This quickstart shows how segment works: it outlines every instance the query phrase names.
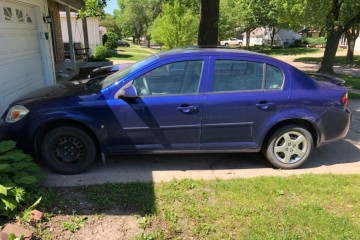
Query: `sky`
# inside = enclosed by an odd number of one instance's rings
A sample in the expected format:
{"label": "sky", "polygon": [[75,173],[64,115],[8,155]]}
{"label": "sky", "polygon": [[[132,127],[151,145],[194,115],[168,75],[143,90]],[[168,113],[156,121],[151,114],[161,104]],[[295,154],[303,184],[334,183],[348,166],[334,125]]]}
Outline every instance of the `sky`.
{"label": "sky", "polygon": [[117,0],[108,0],[107,3],[107,7],[105,8],[105,12],[111,14],[113,14],[114,9],[117,9],[118,8],[117,4]]}

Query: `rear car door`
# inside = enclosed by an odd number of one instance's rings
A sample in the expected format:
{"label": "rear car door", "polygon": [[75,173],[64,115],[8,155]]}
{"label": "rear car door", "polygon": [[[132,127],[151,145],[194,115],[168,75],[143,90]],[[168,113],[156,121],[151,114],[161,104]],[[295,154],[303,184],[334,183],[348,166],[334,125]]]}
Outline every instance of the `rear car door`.
{"label": "rear car door", "polygon": [[286,103],[289,96],[289,83],[287,74],[278,66],[274,65],[268,61],[263,61],[257,58],[251,59],[239,58],[213,57],[210,62],[209,81],[206,90],[206,103],[204,107],[204,112],[202,132],[202,149],[252,149],[256,150],[260,148],[260,140],[265,133],[269,120],[275,116],[283,107]]}

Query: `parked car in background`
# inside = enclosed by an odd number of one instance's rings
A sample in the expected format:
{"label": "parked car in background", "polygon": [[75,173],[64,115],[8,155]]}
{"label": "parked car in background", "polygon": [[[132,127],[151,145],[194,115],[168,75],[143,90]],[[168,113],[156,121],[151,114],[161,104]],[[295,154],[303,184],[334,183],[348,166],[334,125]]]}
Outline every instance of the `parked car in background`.
{"label": "parked car in background", "polygon": [[17,141],[19,147],[41,157],[53,171],[65,174],[74,174],[88,169],[97,157],[125,153],[178,153],[229,152],[262,152],[270,163],[277,168],[288,169],[297,168],[306,162],[314,148],[343,138],[349,130],[351,114],[347,107],[348,103],[347,90],[339,79],[323,75],[308,75],[284,62],[261,54],[233,49],[219,48],[185,48],[159,53],[122,69],[107,77],[92,78],[86,83],[64,83],[40,89],[21,97],[10,105],[2,117],[0,123],[0,130],[3,139],[11,139]]}
{"label": "parked car in background", "polygon": [[223,46],[228,46],[226,47],[233,46],[241,46],[242,44],[242,40],[235,38],[229,38],[226,40],[220,41],[220,45]]}
{"label": "parked car in background", "polygon": [[118,46],[121,47],[130,47],[130,44],[128,42],[120,40],[118,40],[117,43]]}

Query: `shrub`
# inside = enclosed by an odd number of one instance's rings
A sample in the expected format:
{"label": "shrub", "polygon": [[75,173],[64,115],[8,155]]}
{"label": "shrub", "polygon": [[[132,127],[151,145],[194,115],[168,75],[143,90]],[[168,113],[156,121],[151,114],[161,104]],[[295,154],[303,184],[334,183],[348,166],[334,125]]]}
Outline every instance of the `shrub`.
{"label": "shrub", "polygon": [[302,40],[301,39],[297,39],[293,41],[291,45],[293,47],[300,47],[302,44]]}
{"label": "shrub", "polygon": [[324,37],[320,37],[316,38],[307,38],[303,41],[306,42],[311,46],[322,45],[323,47],[326,43],[326,38]]}
{"label": "shrub", "polygon": [[13,141],[4,141],[0,143],[0,216],[12,217],[16,214],[16,210],[25,199],[26,190],[36,186],[39,181],[44,178],[44,175],[40,168],[34,163],[31,156],[22,152],[22,151],[15,148],[16,143]]}
{"label": "shrub", "polygon": [[94,51],[94,57],[97,59],[105,59],[110,56],[110,53],[108,48],[104,46],[100,46],[100,45],[96,47]]}
{"label": "shrub", "polygon": [[115,33],[111,32],[108,32],[107,35],[107,39],[104,45],[105,46],[109,49],[114,49],[114,50],[118,47],[117,42],[118,37]]}

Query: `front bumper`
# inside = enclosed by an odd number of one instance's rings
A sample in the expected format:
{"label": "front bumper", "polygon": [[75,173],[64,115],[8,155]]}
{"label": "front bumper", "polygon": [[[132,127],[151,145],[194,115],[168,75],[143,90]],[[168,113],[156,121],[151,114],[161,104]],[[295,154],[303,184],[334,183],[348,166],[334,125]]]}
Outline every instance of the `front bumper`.
{"label": "front bumper", "polygon": [[3,119],[0,119],[0,141],[8,140],[9,131]]}

